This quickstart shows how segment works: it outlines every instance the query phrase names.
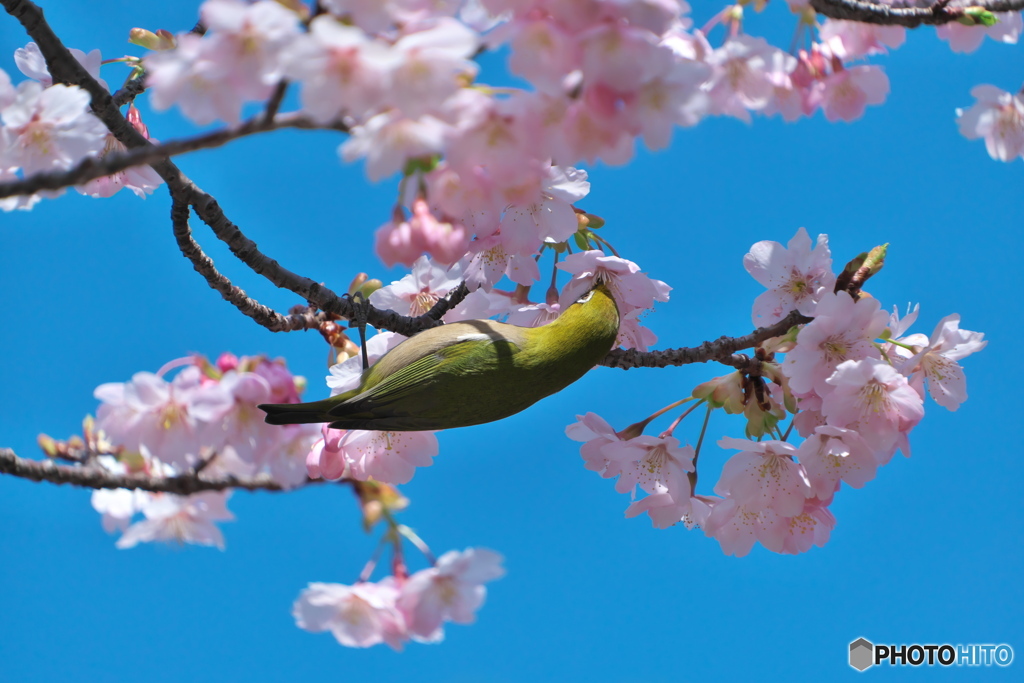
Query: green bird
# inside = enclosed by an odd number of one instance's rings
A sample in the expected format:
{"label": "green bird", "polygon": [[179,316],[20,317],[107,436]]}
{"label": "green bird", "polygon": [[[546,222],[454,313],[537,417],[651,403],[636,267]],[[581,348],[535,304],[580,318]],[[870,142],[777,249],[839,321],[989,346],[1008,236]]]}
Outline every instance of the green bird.
{"label": "green bird", "polygon": [[485,319],[452,323],[428,329],[400,343],[362,373],[359,387],[321,401],[295,404],[261,404],[268,424],[330,423],[331,428],[391,431],[423,431],[463,427],[495,421],[513,415],[578,380],[611,350],[618,335],[619,310],[606,284],[600,282],[551,322],[539,327],[527,328]]}

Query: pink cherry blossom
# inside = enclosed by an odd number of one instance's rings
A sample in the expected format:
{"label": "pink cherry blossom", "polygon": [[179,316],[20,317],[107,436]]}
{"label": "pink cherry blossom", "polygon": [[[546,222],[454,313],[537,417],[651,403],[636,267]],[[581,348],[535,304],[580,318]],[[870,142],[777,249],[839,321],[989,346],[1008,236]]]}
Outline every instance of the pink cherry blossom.
{"label": "pink cherry blossom", "polygon": [[1015,44],[1024,28],[1021,12],[998,12],[994,14],[999,21],[991,27],[982,25],[967,26],[954,21],[936,27],[936,33],[939,38],[948,41],[951,49],[955,52],[964,53],[974,52],[980,47],[986,35],[996,41],[1009,44]]}
{"label": "pink cherry blossom", "polygon": [[831,531],[835,525],[835,518],[824,503],[814,498],[806,500],[803,512],[794,516],[784,517],[772,512],[762,513],[756,536],[763,546],[774,552],[788,554],[797,554],[808,551],[813,546],[823,547],[829,539]]}
{"label": "pink cherry blossom", "polygon": [[899,26],[884,26],[851,21],[828,19],[819,27],[819,36],[822,43],[826,44],[833,54],[843,60],[852,60],[869,55],[886,53],[888,48],[896,49],[906,41],[906,28]]}
{"label": "pink cherry blossom", "polygon": [[4,130],[0,143],[5,143],[6,149],[0,150],[0,166],[19,167],[26,176],[45,171],[65,169],[88,156],[96,156],[102,152],[107,131],[102,122],[89,112],[90,95],[79,87],[59,84],[46,88],[34,81],[25,81],[18,86],[14,99],[0,110]]}
{"label": "pink cherry blossom", "polygon": [[432,156],[442,150],[447,127],[442,121],[431,115],[424,115],[417,118],[408,118],[397,110],[391,110],[372,117],[363,124],[354,127],[348,140],[339,147],[339,153],[344,161],[349,162],[365,157],[367,175],[371,180],[376,181],[400,171],[410,159]]}
{"label": "pink cherry blossom", "polygon": [[703,527],[706,536],[714,538],[719,542],[722,550],[725,554],[740,557],[748,555],[756,542],[761,523],[762,513],[751,510],[731,497],[714,501],[704,522]]}
{"label": "pink cherry blossom", "polygon": [[[144,198],[164,182],[153,168],[147,165],[131,167],[117,173],[92,180],[77,188],[80,193],[94,197],[110,197],[124,188],[129,188],[136,196]],[[126,115],[127,121],[148,140],[152,140],[137,108],[131,104]],[[110,133],[106,134],[103,156],[125,152],[127,148]]]}
{"label": "pink cherry blossom", "polygon": [[832,291],[835,283],[827,235],[819,235],[813,249],[807,232],[802,226],[790,241],[787,248],[775,241],[762,241],[753,245],[743,260],[744,267],[753,278],[769,289],[755,299],[752,317],[755,326],[765,326],[780,321],[793,309],[805,315],[813,316],[818,302],[824,294]]}
{"label": "pink cherry blossom", "polygon": [[847,360],[837,366],[835,371],[826,381],[834,389],[823,396],[822,411],[829,425],[858,431],[873,450],[879,463],[885,464],[898,447],[908,454],[907,434],[920,420],[924,414],[921,396],[910,386],[906,378],[887,363],[876,358],[866,358],[861,360]]}
{"label": "pink cherry blossom", "polygon": [[403,617],[396,608],[398,590],[393,578],[389,577],[378,583],[361,582],[351,586],[339,584],[311,583],[302,592],[294,604],[292,613],[299,628],[312,632],[331,631],[340,644],[347,647],[365,648],[381,643],[386,643],[396,651],[400,651],[407,636]]}
{"label": "pink cherry blossom", "polygon": [[646,309],[635,309],[622,313],[620,308],[619,330],[616,339],[616,345],[625,349],[636,349],[640,351],[646,351],[657,342],[658,337],[651,329],[640,324],[640,318],[646,313]]}
{"label": "pink cherry blossom", "polygon": [[729,37],[723,45],[708,56],[707,62],[714,70],[705,87],[711,100],[713,111],[738,118],[750,123],[750,110],[762,110],[770,103],[774,95],[774,87],[767,75],[772,55],[779,50],[770,45],[762,38],[757,38],[747,35]]}
{"label": "pink cherry blossom", "polygon": [[[457,264],[449,270],[426,256],[422,256],[413,264],[411,273],[401,279],[375,291],[370,296],[370,303],[378,308],[392,310],[402,315],[419,316],[429,311],[440,300],[458,286],[463,279],[463,264]],[[505,297],[478,290],[472,292],[458,305],[443,316],[445,322],[486,318],[505,310]]]}
{"label": "pink cherry blossom", "polygon": [[884,102],[889,92],[889,83],[888,78],[879,66],[871,65],[862,65],[835,71],[823,80],[820,95],[820,104],[827,120],[834,122],[838,120],[850,122],[863,116],[867,105],[878,105]]}
{"label": "pink cherry blossom", "polygon": [[478,69],[477,64],[469,59],[475,52],[479,44],[479,36],[467,26],[451,18],[439,17],[430,24],[400,37],[392,46],[399,59],[391,72],[391,104],[399,108],[410,117],[416,117],[440,105],[461,87],[461,79],[464,75],[475,76]]}
{"label": "pink cherry blossom", "polygon": [[441,556],[433,567],[416,572],[403,585],[397,603],[399,609],[405,617],[408,631],[411,635],[430,640],[438,637],[442,622],[448,620],[464,624],[472,623],[475,619],[475,613],[482,605],[486,596],[486,589],[483,584],[502,577],[505,572],[501,565],[503,558],[499,553],[483,548],[469,548],[464,551],[450,551]]}
{"label": "pink cherry blossom", "polygon": [[708,65],[686,59],[663,59],[664,68],[637,88],[634,96],[625,103],[627,114],[638,135],[642,136],[647,147],[653,151],[669,146],[674,126],[694,126],[708,113],[709,105],[708,97],[701,87],[711,74],[711,69]]}
{"label": "pink cherry blossom", "polygon": [[234,516],[226,509],[226,503],[231,491],[208,491],[186,496],[165,493],[152,495],[141,510],[147,519],[132,524],[116,543],[117,548],[131,548],[141,542],[168,541],[214,546],[224,550],[224,540],[221,531],[213,522],[234,520]]}
{"label": "pink cherry blossom", "polygon": [[528,255],[508,253],[502,243],[501,234],[496,234],[483,238],[478,238],[469,244],[469,260],[464,269],[464,276],[468,286],[489,289],[504,276],[508,276],[514,283],[528,286],[540,279],[539,268],[536,261]]}
{"label": "pink cherry blossom", "polygon": [[398,56],[386,43],[371,38],[359,28],[345,25],[330,15],[320,15],[311,22],[308,34],[301,35],[286,48],[282,56],[285,75],[302,83],[301,97],[303,109],[318,121],[328,123],[347,113],[361,122],[375,109],[382,105],[389,86],[391,69],[397,64]]}
{"label": "pink cherry blossom", "polygon": [[[45,59],[35,42],[29,42],[25,47],[16,49],[14,55],[15,62],[21,72],[27,77],[39,82],[46,88],[54,84],[48,69]],[[107,84],[100,76],[100,70],[102,63],[101,52],[97,49],[92,50],[88,54],[78,49],[70,48],[69,52],[104,89],[108,88]]]}
{"label": "pink cherry blossom", "polygon": [[434,431],[405,431],[401,432],[350,430],[341,443],[353,478],[360,480],[372,479],[389,484],[404,484],[411,480],[417,467],[430,466],[440,449]]}
{"label": "pink cherry blossom", "polygon": [[575,441],[584,442],[580,449],[580,453],[584,460],[584,465],[587,469],[601,473],[603,477],[608,478],[618,476],[618,467],[613,472],[608,472],[609,459],[603,450],[606,445],[620,442],[621,438],[607,422],[595,413],[588,412],[584,416],[577,415],[577,422],[567,426],[565,430],[566,436]]}
{"label": "pink cherry blossom", "polygon": [[1009,162],[1024,154],[1024,96],[1020,93],[1012,94],[991,85],[978,85],[971,90],[971,94],[978,101],[967,110],[957,109],[956,113],[961,134],[970,139],[984,138],[988,153],[994,159]]}
{"label": "pink cherry blossom", "polygon": [[380,228],[376,235],[375,249],[378,255],[387,266],[391,267],[400,262],[411,266],[416,259],[425,252],[429,254],[438,262],[449,265],[457,261],[465,254],[469,244],[469,235],[465,226],[435,217],[425,199],[419,197],[413,202],[412,217],[407,221],[398,221],[398,216],[401,212],[396,213],[396,219]]}
{"label": "pink cherry blossom", "polygon": [[219,72],[217,80],[234,90],[240,100],[261,100],[270,96],[273,87],[282,77],[281,51],[299,34],[297,15],[273,0],[258,0],[250,4],[239,0],[206,0],[200,8],[201,17],[208,30],[206,37],[206,56],[213,64],[212,69]]}
{"label": "pink cherry blossom", "polygon": [[593,287],[599,277],[605,281],[612,292],[620,308],[620,316],[635,308],[653,308],[655,302],[667,302],[672,288],[660,280],[655,280],[640,271],[639,266],[634,262],[614,256],[608,256],[598,250],[572,253],[556,266],[574,276],[563,288],[560,301],[564,307],[571,304]]}
{"label": "pink cherry blossom", "polygon": [[508,207],[500,223],[502,242],[507,252],[526,256],[535,253],[543,241],[562,242],[570,238],[578,229],[578,223],[572,204],[588,194],[590,187],[585,171],[569,167],[565,168],[554,166],[549,169],[549,176],[541,183],[537,194],[524,198]]}
{"label": "pink cherry blossom", "polygon": [[668,53],[659,55],[656,35],[647,30],[616,21],[600,22],[577,35],[584,81],[590,85],[601,83],[619,92],[627,92],[650,79],[650,71],[659,58],[669,60]]}
{"label": "pink cherry blossom", "polygon": [[538,91],[557,96],[565,92],[566,78],[580,66],[580,50],[577,37],[548,16],[533,16],[506,26],[511,35],[511,53],[508,64],[511,72],[530,81]]}
{"label": "pink cherry blossom", "polygon": [[782,516],[793,516],[802,513],[805,499],[811,496],[811,486],[803,467],[792,459],[798,451],[791,443],[772,440],[756,442],[724,436],[718,443],[723,448],[737,449],[741,451],[727,461],[715,489],[716,493],[730,497],[751,512],[771,510]]}
{"label": "pink cherry blossom", "polygon": [[240,123],[243,96],[227,82],[228,73],[217,63],[212,41],[191,33],[183,33],[176,36],[176,49],[151,53],[144,60],[147,75],[146,82],[153,108],[161,112],[177,104],[185,116],[197,125],[206,125],[219,119],[233,125]]}
{"label": "pink cherry blossom", "polygon": [[346,430],[332,429],[325,423],[321,429],[323,436],[312,444],[306,457],[305,463],[308,476],[312,479],[322,478],[333,481],[346,477],[352,477],[348,462],[345,457],[343,446],[343,440],[347,433]]}
{"label": "pink cherry blossom", "polygon": [[787,354],[783,366],[793,391],[798,393],[817,392],[821,397],[830,391],[826,381],[840,363],[844,361],[879,357],[880,353],[873,343],[886,327],[888,317],[876,299],[865,297],[856,302],[848,292],[823,294],[815,310],[816,318],[801,330],[797,337],[797,346]]}
{"label": "pink cherry blossom", "polygon": [[814,496],[822,500],[830,500],[834,492],[838,490],[842,481],[855,488],[860,488],[875,477],[878,464],[870,448],[857,431],[828,426],[821,426],[799,446],[797,456],[807,475]]}
{"label": "pink cherry blossom", "polygon": [[541,303],[535,304],[522,305],[514,307],[509,314],[508,321],[511,324],[523,327],[537,327],[548,323],[554,320],[559,316],[561,309],[558,303],[550,304]]}
{"label": "pink cherry blossom", "polygon": [[202,383],[199,367],[190,365],[177,374],[171,383],[157,375],[146,372],[136,373],[129,383],[107,383],[95,389],[95,396],[103,402],[97,413],[97,426],[108,434],[112,441],[136,452],[144,448],[161,461],[179,466],[187,466],[196,462],[203,446],[211,446],[211,424],[219,428],[219,421],[236,405],[231,394],[219,383]]}
{"label": "pink cherry blossom", "polygon": [[926,346],[898,367],[904,375],[909,375],[911,384],[923,397],[923,385],[927,379],[929,393],[938,404],[954,412],[967,398],[966,379],[962,368],[957,361],[984,348],[987,344],[982,333],[959,329],[960,314],[953,314],[941,319]]}
{"label": "pink cherry blossom", "polygon": [[621,493],[632,493],[638,485],[646,493],[657,493],[666,491],[680,501],[688,501],[691,493],[688,479],[685,473],[693,471],[694,450],[691,446],[680,447],[678,439],[671,436],[657,437],[643,435],[624,441],[614,440],[601,448],[601,453],[608,461],[605,477],[618,475],[616,490]]}

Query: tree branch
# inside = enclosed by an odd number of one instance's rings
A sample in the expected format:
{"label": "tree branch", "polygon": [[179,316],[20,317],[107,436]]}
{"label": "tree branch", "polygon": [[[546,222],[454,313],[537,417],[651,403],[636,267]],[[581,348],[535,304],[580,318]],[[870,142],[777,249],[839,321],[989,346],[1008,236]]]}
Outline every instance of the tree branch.
{"label": "tree branch", "polygon": [[348,127],[342,122],[326,125],[321,125],[304,116],[291,114],[277,117],[269,121],[262,115],[245,122],[237,128],[220,130],[189,138],[169,141],[158,145],[151,144],[134,148],[121,153],[109,154],[103,157],[87,157],[69,170],[40,173],[21,180],[0,183],[0,198],[32,194],[40,190],[53,190],[80,184],[121,171],[133,166],[146,165],[184,153],[221,146],[240,137],[287,128],[309,129],[330,129],[348,132]]}
{"label": "tree branch", "polygon": [[915,28],[921,25],[941,25],[955,21],[964,15],[967,8],[980,8],[993,12],[1014,12],[1024,10],[1024,0],[943,0],[939,0],[928,6],[916,7],[896,7],[880,0],[810,0],[811,7],[820,14],[833,19],[847,20],[879,25],[891,25]]}
{"label": "tree branch", "polygon": [[[122,488],[187,495],[203,491],[216,491],[239,488],[251,491],[258,490],[276,492],[288,490],[265,473],[251,478],[241,478],[231,475],[209,478],[202,477],[197,473],[184,474],[172,477],[163,477],[135,474],[117,475],[97,466],[58,465],[52,460],[37,461],[19,457],[10,448],[0,448],[0,472],[38,482],[44,481],[56,484],[66,484],[95,489],[111,489]],[[307,480],[305,484],[322,483],[324,480]]]}
{"label": "tree branch", "polygon": [[740,337],[730,337],[724,336],[712,342],[705,342],[696,347],[687,347],[657,351],[643,352],[632,349],[626,350],[614,349],[601,361],[601,365],[609,367],[627,369],[639,367],[663,367],[716,361],[736,367],[746,364],[748,360],[745,356],[733,354],[742,349],[753,347],[768,339],[785,334],[792,326],[810,322],[812,318],[805,316],[794,310],[786,318],[771,326],[760,328]]}
{"label": "tree branch", "polygon": [[192,236],[189,224],[189,205],[176,197],[172,197],[171,215],[175,238],[183,255],[191,261],[195,270],[205,278],[209,286],[221,294],[223,298],[233,305],[241,312],[272,332],[285,332],[298,330],[317,329],[328,319],[326,314],[307,311],[286,316],[254,300],[217,270],[212,259],[207,256]]}

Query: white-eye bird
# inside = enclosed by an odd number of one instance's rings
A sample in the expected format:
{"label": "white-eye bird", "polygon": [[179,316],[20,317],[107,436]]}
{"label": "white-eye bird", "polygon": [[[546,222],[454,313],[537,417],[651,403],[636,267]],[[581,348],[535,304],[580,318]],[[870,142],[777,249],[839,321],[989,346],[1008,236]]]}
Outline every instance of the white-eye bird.
{"label": "white-eye bird", "polygon": [[331,428],[391,431],[420,431],[456,428],[499,420],[521,411],[579,379],[611,350],[618,335],[619,315],[612,293],[601,281],[550,323],[532,329],[485,319],[451,323],[425,330],[400,343],[362,373],[359,387],[324,400],[309,403],[260,405],[269,424],[330,423]]}

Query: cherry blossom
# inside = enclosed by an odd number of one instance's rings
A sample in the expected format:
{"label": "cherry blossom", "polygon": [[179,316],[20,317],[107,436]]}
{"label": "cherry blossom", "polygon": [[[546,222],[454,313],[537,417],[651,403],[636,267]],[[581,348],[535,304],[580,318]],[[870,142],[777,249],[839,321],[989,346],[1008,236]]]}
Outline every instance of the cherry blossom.
{"label": "cherry blossom", "polygon": [[141,542],[158,541],[169,541],[214,546],[224,550],[224,536],[214,522],[234,520],[234,516],[226,509],[226,503],[231,491],[207,491],[187,496],[164,493],[152,495],[141,510],[147,519],[132,524],[115,544],[119,549],[130,548]]}
{"label": "cherry blossom", "polygon": [[[940,320],[931,336],[919,351],[899,366],[902,373],[910,376],[910,383],[923,397],[923,385],[927,379],[929,393],[938,404],[954,412],[967,399],[966,380],[963,370],[958,361],[984,348],[987,344],[982,333],[959,329],[960,314],[952,314]],[[901,341],[917,344],[924,335],[913,335]]]}
{"label": "cherry blossom", "polygon": [[0,110],[3,132],[0,141],[4,148],[0,152],[0,166],[19,167],[26,176],[39,172],[68,168],[85,157],[101,154],[107,129],[88,109],[90,98],[89,94],[77,86],[55,85],[45,88],[35,81],[25,81],[18,86],[13,100]]}
{"label": "cherry blossom", "polygon": [[936,33],[940,39],[948,41],[951,49],[955,52],[962,53],[974,52],[980,47],[986,36],[999,42],[1011,44],[1016,43],[1024,27],[1021,12],[999,12],[994,14],[998,20],[993,26],[976,25],[972,26],[967,26],[954,21],[936,27]]}
{"label": "cherry blossom", "polygon": [[805,499],[811,496],[811,486],[804,468],[793,459],[797,454],[797,448],[788,442],[769,440],[756,442],[724,436],[718,443],[723,448],[737,449],[741,451],[726,462],[715,490],[719,495],[726,495],[744,506],[749,512],[759,512],[769,509],[782,516],[793,516],[802,513]]}
{"label": "cherry blossom", "polygon": [[[45,87],[53,86],[53,80],[50,74],[44,57],[35,42],[29,42],[25,47],[16,49],[14,53],[14,59],[17,66],[24,75],[40,83]],[[108,88],[107,84],[100,76],[100,70],[102,63],[101,53],[98,49],[91,50],[88,54],[75,48],[70,48],[69,52],[103,88]]]}
{"label": "cherry blossom", "polygon": [[469,548],[464,551],[450,551],[438,558],[436,566],[414,573],[403,586],[397,603],[400,610],[405,617],[408,630],[411,635],[430,640],[436,638],[443,621],[449,620],[464,624],[472,623],[475,619],[475,613],[482,605],[486,596],[486,589],[483,584],[502,577],[505,572],[501,565],[503,558],[499,553],[483,548]]}
{"label": "cherry blossom", "polygon": [[766,326],[783,319],[790,311],[795,310],[807,316],[813,316],[818,302],[824,294],[831,291],[835,282],[827,236],[819,235],[813,249],[807,230],[801,227],[785,247],[774,241],[762,241],[753,245],[742,261],[750,276],[769,289],[755,299],[752,316],[754,326]]}
{"label": "cherry blossom", "polygon": [[294,604],[292,613],[299,628],[314,632],[330,631],[342,646],[364,648],[385,642],[396,651],[400,651],[408,637],[406,633],[404,619],[396,607],[398,589],[393,579],[389,577],[378,583],[361,582],[351,586],[339,584],[311,583],[302,592]]}
{"label": "cherry blossom", "polygon": [[610,460],[603,450],[606,445],[619,442],[621,438],[616,432],[603,418],[592,412],[587,412],[584,416],[577,415],[577,422],[567,426],[565,430],[566,436],[575,441],[585,442],[579,449],[586,468],[601,473],[603,477],[610,478],[618,475],[617,468],[611,471],[607,470]]}
{"label": "cherry blossom", "polygon": [[425,199],[419,197],[413,202],[412,217],[406,221],[403,214],[398,211],[394,220],[377,230],[375,245],[375,250],[383,262],[390,268],[399,262],[410,266],[425,251],[440,263],[451,264],[460,259],[466,252],[469,242],[469,236],[465,227],[461,224],[440,220],[433,215]]}
{"label": "cherry blossom", "polygon": [[573,278],[563,288],[560,299],[563,306],[570,304],[592,288],[597,278],[602,278],[612,292],[620,308],[620,316],[634,308],[653,308],[655,302],[667,302],[671,288],[664,282],[653,279],[641,272],[638,265],[631,261],[614,256],[608,256],[597,249],[571,254],[558,264],[558,268],[572,274]]}
{"label": "cherry blossom", "polygon": [[858,431],[875,452],[880,463],[885,464],[898,447],[909,455],[907,433],[923,418],[922,398],[909,384],[906,378],[887,363],[876,358],[866,358],[861,360],[848,360],[839,364],[826,382],[834,389],[823,396],[822,411],[829,425]]}
{"label": "cherry blossom", "polygon": [[502,241],[506,252],[523,255],[532,255],[543,241],[560,242],[565,241],[577,231],[578,223],[572,204],[586,196],[590,188],[586,172],[573,168],[551,167],[548,178],[541,184],[536,195],[530,196],[508,207],[500,223]]}
{"label": "cherry blossom", "polygon": [[778,49],[770,45],[762,38],[741,35],[731,37],[719,48],[713,51],[706,61],[715,69],[705,86],[715,112],[735,117],[750,123],[750,110],[762,110],[770,103],[774,95],[773,84],[766,75],[772,56]]}
{"label": "cherry blossom", "polygon": [[797,346],[786,355],[783,367],[790,380],[790,386],[794,392],[803,393],[814,391],[823,397],[828,391],[827,379],[841,362],[871,357],[878,358],[880,353],[873,343],[886,327],[888,317],[876,299],[866,297],[856,301],[845,291],[823,295],[815,311],[816,318],[801,330],[797,337]]}
{"label": "cherry blossom", "polygon": [[183,368],[170,383],[158,375],[146,372],[135,373],[131,382],[103,384],[95,390],[95,396],[103,402],[97,413],[97,426],[108,434],[113,441],[137,452],[144,447],[161,461],[180,466],[196,463],[203,445],[210,445],[210,423],[218,423],[235,405],[233,397],[220,383],[203,383],[199,368],[192,365]]}
{"label": "cherry blossom", "polygon": [[282,53],[284,74],[302,83],[301,96],[303,109],[318,121],[328,123],[347,113],[361,121],[373,110],[383,105],[390,82],[391,69],[397,64],[398,56],[386,43],[371,38],[359,28],[345,25],[330,15],[320,15],[311,22],[309,32],[298,37]]}
{"label": "cherry blossom", "polygon": [[207,28],[205,57],[214,65],[212,69],[222,84],[233,89],[240,100],[260,100],[269,97],[273,87],[282,75],[281,51],[298,35],[298,16],[274,0],[259,0],[250,4],[239,0],[206,0],[199,11]]}
{"label": "cherry blossom", "polygon": [[360,480],[372,479],[389,484],[404,484],[411,480],[417,467],[430,466],[440,449],[434,431],[404,431],[400,432],[352,430],[343,439],[341,444],[353,478]]}
{"label": "cherry blossom", "polygon": [[830,500],[842,481],[855,488],[861,488],[867,482],[874,478],[878,464],[871,449],[857,431],[828,426],[819,426],[799,447],[797,456],[807,475],[814,496],[822,500]]}
{"label": "cherry blossom", "polygon": [[843,20],[827,19],[818,30],[821,42],[825,44],[834,55],[844,60],[855,59],[870,55],[886,53],[888,48],[896,49],[906,41],[906,29],[901,26],[884,26]]}
{"label": "cherry blossom", "polygon": [[1019,92],[1015,95],[991,85],[978,85],[971,90],[971,94],[978,101],[967,110],[957,108],[956,113],[961,134],[970,139],[984,138],[988,153],[994,159],[1009,162],[1024,154],[1024,97]]}
{"label": "cherry blossom", "polygon": [[351,137],[339,147],[339,153],[344,161],[350,162],[366,156],[366,171],[369,178],[376,181],[400,171],[410,159],[429,156],[442,150],[447,127],[444,122],[431,115],[424,115],[417,118],[407,118],[400,110],[391,110],[374,116],[363,124],[353,127]]}
{"label": "cherry blossom", "polygon": [[[110,197],[124,188],[129,188],[136,196],[144,198],[164,182],[153,168],[147,165],[131,167],[117,173],[92,180],[77,188],[80,193],[94,197]],[[148,140],[152,140],[137,108],[133,104],[128,110],[126,117],[130,124]],[[109,132],[106,136],[102,156],[124,152],[127,148]]]}
{"label": "cherry blossom", "polygon": [[831,122],[839,120],[850,122],[863,116],[867,105],[881,105],[890,91],[888,78],[879,66],[871,65],[862,65],[835,71],[823,80],[821,89],[818,94],[825,117]]}

